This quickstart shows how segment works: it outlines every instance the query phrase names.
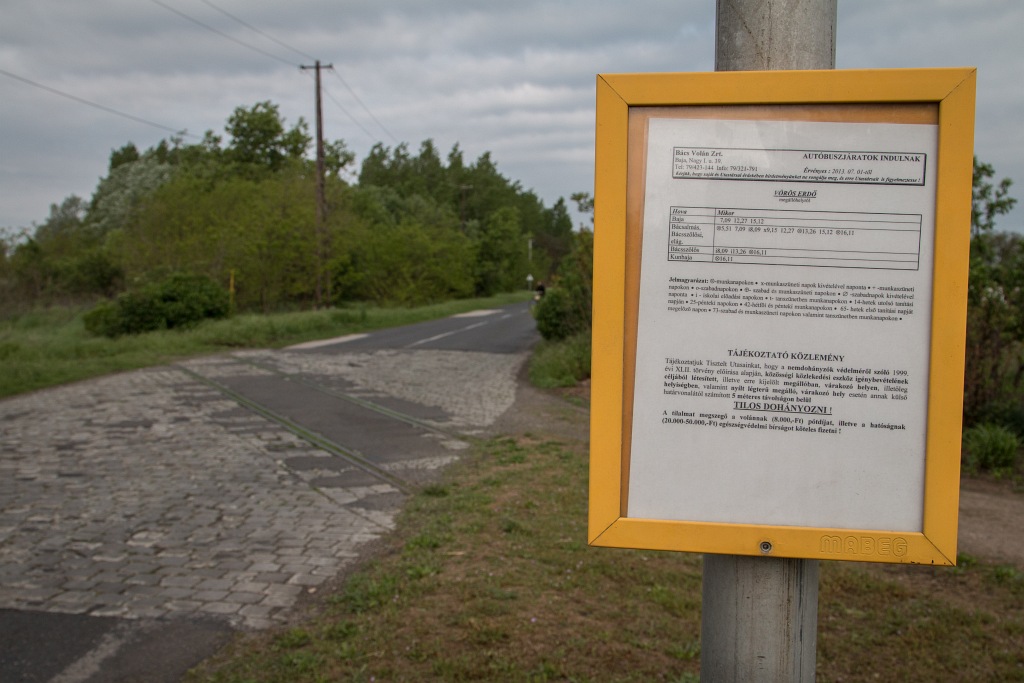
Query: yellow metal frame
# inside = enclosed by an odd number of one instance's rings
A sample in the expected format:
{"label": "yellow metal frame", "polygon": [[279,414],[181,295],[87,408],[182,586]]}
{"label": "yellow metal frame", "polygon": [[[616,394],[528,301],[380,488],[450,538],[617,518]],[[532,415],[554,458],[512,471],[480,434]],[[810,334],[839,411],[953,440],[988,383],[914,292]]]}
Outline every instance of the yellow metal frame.
{"label": "yellow metal frame", "polygon": [[[976,70],[972,68],[598,75],[597,82],[593,331],[589,543],[597,546],[787,557],[953,565],[956,557],[962,409]],[[863,117],[869,109],[923,104],[937,108],[938,136],[936,225],[923,522],[923,532],[895,529],[887,532],[824,528],[687,522],[625,517],[625,494],[629,471],[629,431],[632,418],[633,367],[635,363],[637,287],[640,261],[637,217],[627,215],[627,196],[641,180],[629,172],[630,143],[630,114],[649,107],[705,107],[738,111],[787,105],[821,106],[850,111],[846,120],[879,120]]]}

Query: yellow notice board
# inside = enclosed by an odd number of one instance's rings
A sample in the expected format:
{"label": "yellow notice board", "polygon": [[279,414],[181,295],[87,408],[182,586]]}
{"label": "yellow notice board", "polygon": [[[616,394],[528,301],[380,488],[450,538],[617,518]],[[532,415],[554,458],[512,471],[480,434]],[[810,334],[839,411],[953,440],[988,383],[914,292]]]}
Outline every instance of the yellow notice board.
{"label": "yellow notice board", "polygon": [[593,353],[589,537],[591,545],[747,555],[908,563],[955,564],[974,122],[975,69],[944,69],[600,75],[597,84]]}

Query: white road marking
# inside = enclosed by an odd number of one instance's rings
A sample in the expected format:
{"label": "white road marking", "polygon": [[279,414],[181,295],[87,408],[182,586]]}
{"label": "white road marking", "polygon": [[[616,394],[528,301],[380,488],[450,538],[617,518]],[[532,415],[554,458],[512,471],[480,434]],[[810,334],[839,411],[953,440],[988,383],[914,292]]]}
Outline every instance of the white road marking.
{"label": "white road marking", "polygon": [[121,624],[105,634],[98,644],[69,665],[55,677],[51,679],[51,683],[83,683],[102,670],[103,662],[116,654],[129,641],[130,633],[125,625]]}
{"label": "white road marking", "polygon": [[452,335],[470,330],[488,324],[487,322],[482,322],[471,325],[455,330],[443,333],[427,338],[414,342],[406,346],[405,348],[411,348],[423,344],[438,340]]}
{"label": "white road marking", "polygon": [[365,338],[370,334],[362,333],[358,334],[352,334],[336,338],[321,340],[317,340],[285,347],[285,350],[295,350],[312,349],[335,344],[339,344]]}
{"label": "white road marking", "polygon": [[457,318],[478,317],[490,315],[500,312],[498,309],[479,309],[481,310],[472,311],[451,316],[449,317]]}

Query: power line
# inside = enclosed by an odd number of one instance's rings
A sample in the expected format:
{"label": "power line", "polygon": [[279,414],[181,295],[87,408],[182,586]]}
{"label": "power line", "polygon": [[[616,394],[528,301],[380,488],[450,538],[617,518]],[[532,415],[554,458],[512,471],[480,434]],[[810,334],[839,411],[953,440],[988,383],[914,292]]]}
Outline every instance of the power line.
{"label": "power line", "polygon": [[200,0],[206,5],[228,17],[240,24],[279,45],[311,61],[317,60],[309,54],[295,48],[247,22],[235,15],[214,4],[208,0]]}
{"label": "power line", "polygon": [[293,67],[300,66],[279,56],[252,45],[240,40],[182,12],[169,6],[159,0],[149,0],[153,3],[224,38],[241,46]]}
{"label": "power line", "polygon": [[327,88],[323,88],[324,94],[347,116],[349,120],[365,133],[371,141],[376,141],[376,139],[369,130],[356,119],[352,115],[331,93]]}
{"label": "power line", "polygon": [[115,109],[56,89],[31,80],[0,68],[0,74],[54,94],[97,109],[112,114],[146,125],[168,131],[176,135],[200,139],[199,136],[193,135],[182,129],[176,129],[130,114]]}
{"label": "power line", "polygon": [[337,70],[333,70],[332,72],[345,87],[356,101],[361,105],[363,109],[367,114],[391,139],[395,144],[399,144],[397,138],[379,121],[362,101],[345,80],[340,75]]}

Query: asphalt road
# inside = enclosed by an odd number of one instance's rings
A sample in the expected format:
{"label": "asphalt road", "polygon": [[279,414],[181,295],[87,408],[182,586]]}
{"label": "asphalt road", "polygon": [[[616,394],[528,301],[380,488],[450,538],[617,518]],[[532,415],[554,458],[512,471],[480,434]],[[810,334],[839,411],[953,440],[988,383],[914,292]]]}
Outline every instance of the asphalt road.
{"label": "asphalt road", "polygon": [[276,351],[240,352],[103,378],[0,401],[0,682],[110,683],[116,681],[175,681],[239,630],[268,628],[283,622],[295,602],[354,563],[369,542],[387,532],[408,493],[432,479],[467,446],[464,435],[484,432],[513,404],[518,372],[537,336],[527,303]]}
{"label": "asphalt road", "polygon": [[382,330],[364,335],[354,335],[304,344],[291,348],[297,350],[315,350],[332,353],[385,349],[420,349],[499,353],[519,353],[531,347],[539,339],[526,302],[493,311],[478,311],[401,327]]}

